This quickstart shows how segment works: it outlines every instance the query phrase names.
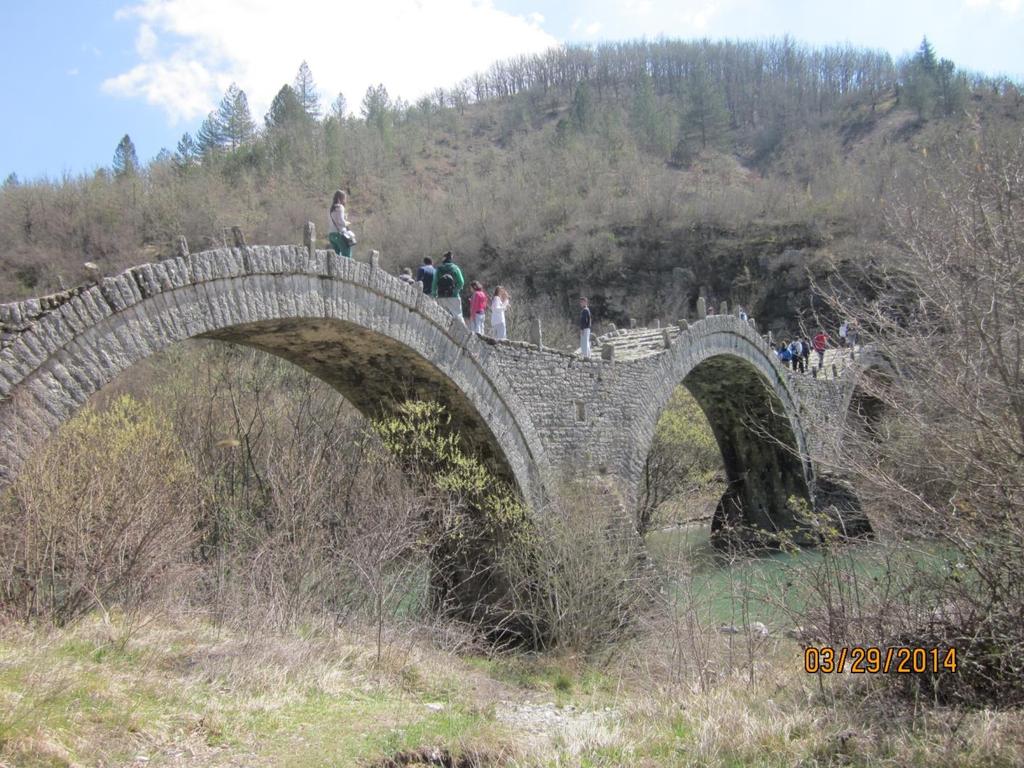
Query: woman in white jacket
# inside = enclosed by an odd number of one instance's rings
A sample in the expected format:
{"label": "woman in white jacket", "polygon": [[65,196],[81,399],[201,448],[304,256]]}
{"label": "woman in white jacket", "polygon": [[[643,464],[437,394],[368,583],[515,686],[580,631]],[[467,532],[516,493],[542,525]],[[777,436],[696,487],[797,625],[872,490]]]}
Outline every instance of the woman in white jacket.
{"label": "woman in white jacket", "polygon": [[506,326],[505,313],[510,305],[510,299],[507,290],[501,286],[497,286],[495,290],[490,303],[491,317],[490,321],[492,336],[496,339],[502,340],[506,339]]}
{"label": "woman in white jacket", "polygon": [[352,257],[352,247],[343,233],[351,234],[345,212],[345,204],[348,200],[345,191],[337,190],[334,194],[331,207],[329,212],[330,222],[328,237],[331,245],[337,254],[348,258]]}

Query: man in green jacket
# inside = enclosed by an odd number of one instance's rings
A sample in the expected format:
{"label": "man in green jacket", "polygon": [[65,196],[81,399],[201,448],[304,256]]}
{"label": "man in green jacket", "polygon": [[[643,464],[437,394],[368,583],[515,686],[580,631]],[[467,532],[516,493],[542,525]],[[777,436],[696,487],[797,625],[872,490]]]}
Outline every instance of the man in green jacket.
{"label": "man in green jacket", "polygon": [[451,251],[447,251],[444,255],[442,264],[436,267],[431,294],[439,303],[461,322],[465,324],[462,312],[462,304],[460,293],[465,283],[463,275],[458,265],[453,262],[453,256]]}

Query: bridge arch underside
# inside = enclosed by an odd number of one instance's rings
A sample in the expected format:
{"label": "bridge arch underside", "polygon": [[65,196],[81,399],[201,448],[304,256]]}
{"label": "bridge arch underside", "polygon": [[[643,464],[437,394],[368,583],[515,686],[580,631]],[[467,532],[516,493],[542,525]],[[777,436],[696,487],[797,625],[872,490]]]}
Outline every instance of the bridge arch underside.
{"label": "bridge arch underside", "polygon": [[372,418],[393,413],[401,403],[411,400],[434,401],[443,406],[451,417],[451,426],[459,435],[465,449],[483,462],[489,469],[525,494],[512,466],[491,430],[467,395],[441,371],[416,352],[399,342],[350,322],[320,318],[296,318],[265,321],[234,326],[205,334],[201,337],[249,346],[288,360],[329,384],[366,416]]}
{"label": "bridge arch underside", "polygon": [[262,275],[234,277],[165,291],[95,321],[46,356],[0,400],[0,484],[10,483],[33,450],[86,403],[89,397],[129,367],[178,342],[193,338],[207,338],[252,346],[289,360],[329,383],[366,415],[378,416],[411,397],[435,400],[447,408],[466,448],[515,486],[527,501],[536,505],[544,497],[539,465],[543,461],[533,428],[523,421],[522,407],[488,363],[489,351],[438,307],[419,308],[422,294],[411,287],[398,299],[375,290],[334,279]]}
{"label": "bridge arch underside", "polygon": [[[717,506],[712,524],[712,536],[721,542],[757,540],[763,533],[793,532],[799,540],[807,519],[801,519],[800,501],[810,503],[807,473],[795,430],[786,407],[755,367],[742,358],[722,353],[701,361],[681,381],[702,408],[720,449],[728,486]],[[773,543],[770,535],[764,542]]]}

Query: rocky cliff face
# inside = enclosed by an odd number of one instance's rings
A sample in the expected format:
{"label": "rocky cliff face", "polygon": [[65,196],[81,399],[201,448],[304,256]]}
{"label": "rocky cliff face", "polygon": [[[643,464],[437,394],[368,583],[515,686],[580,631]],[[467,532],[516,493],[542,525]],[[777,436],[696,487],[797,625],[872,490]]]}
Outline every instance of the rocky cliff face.
{"label": "rocky cliff face", "polygon": [[503,258],[487,258],[481,266],[485,280],[521,280],[532,294],[553,296],[571,312],[578,294],[587,295],[598,319],[624,328],[633,317],[642,325],[694,317],[698,297],[704,296],[708,305],[717,311],[722,300],[732,307],[741,303],[762,330],[784,332],[797,329],[799,315],[814,306],[811,280],[825,278],[834,267],[834,244],[847,236],[834,235],[803,223],[769,223],[738,226],[698,225],[685,228],[664,227],[656,229],[623,228],[606,235],[610,242],[604,258],[581,259],[568,248],[556,255],[538,258],[538,266],[530,271],[527,260],[517,262]]}

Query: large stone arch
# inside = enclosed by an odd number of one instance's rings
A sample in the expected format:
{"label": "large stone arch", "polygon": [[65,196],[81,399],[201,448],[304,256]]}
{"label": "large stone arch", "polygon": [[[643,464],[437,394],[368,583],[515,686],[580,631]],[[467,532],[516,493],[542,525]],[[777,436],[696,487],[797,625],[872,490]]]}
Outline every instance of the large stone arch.
{"label": "large stone arch", "polygon": [[794,497],[810,502],[814,475],[808,452],[808,440],[801,419],[796,392],[791,388],[788,375],[773,352],[750,325],[732,316],[717,316],[692,324],[676,338],[672,348],[656,358],[652,404],[636,426],[637,438],[633,463],[642,462],[650,450],[656,425],[676,386],[684,384],[694,396],[706,416],[720,448],[729,485],[716,510],[713,531],[727,525],[766,531],[779,531],[799,527],[790,500]]}
{"label": "large stone arch", "polygon": [[181,340],[204,337],[246,344],[280,355],[326,380],[367,414],[409,397],[428,396],[447,405],[470,447],[516,484],[526,499],[535,504],[543,498],[543,448],[527,412],[504,380],[493,358],[496,349],[469,332],[415,286],[407,285],[371,265],[296,246],[257,246],[210,251],[137,267],[58,302],[34,300],[4,307],[4,329],[17,328],[0,354],[0,482],[10,482],[33,448],[80,408],[91,395],[131,365]]}

